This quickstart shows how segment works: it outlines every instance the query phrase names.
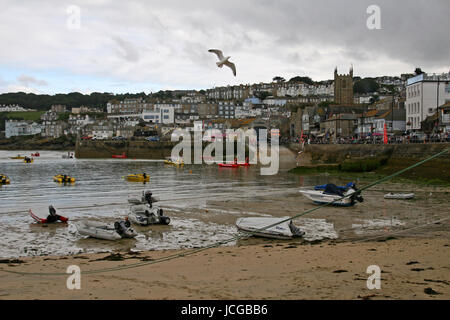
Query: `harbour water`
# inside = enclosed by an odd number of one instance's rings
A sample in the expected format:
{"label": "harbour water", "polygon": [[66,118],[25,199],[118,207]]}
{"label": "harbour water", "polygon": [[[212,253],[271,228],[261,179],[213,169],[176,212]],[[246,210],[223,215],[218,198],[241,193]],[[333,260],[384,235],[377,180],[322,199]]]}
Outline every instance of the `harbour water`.
{"label": "harbour water", "polygon": [[[21,160],[9,159],[17,154],[30,155],[31,151],[0,151],[0,172],[9,176],[12,184],[0,187],[0,257],[13,257],[39,255],[61,255],[85,252],[103,252],[115,250],[160,250],[199,247],[231,238],[237,234],[235,224],[236,218],[248,216],[290,216],[316,206],[298,193],[298,188],[331,182],[337,184],[348,183],[326,175],[300,176],[284,172],[271,176],[261,176],[258,167],[229,169],[205,165],[196,165],[180,167],[165,165],[162,160],[102,159],[90,160],[61,158],[67,152],[42,151],[32,164],[26,164]],[[445,212],[448,202],[433,201],[438,197],[427,198],[428,190],[423,190],[417,194],[422,201],[409,202],[405,201],[389,202],[382,199],[382,189],[364,193],[366,201],[351,208],[323,208],[316,213],[294,221],[306,231],[305,240],[340,239],[344,233],[340,231],[350,229],[354,235],[367,234],[363,226],[369,226],[369,231],[382,231],[387,228],[408,226],[414,221],[429,220],[435,216],[423,209],[432,206],[439,209],[435,212]],[[151,190],[161,201],[157,203],[172,220],[169,226],[134,227],[139,234],[136,238],[112,242],[86,238],[77,234],[74,222],[88,219],[110,223],[127,216],[128,196],[139,196],[145,190]],[[60,214],[69,218],[69,224],[37,225],[27,213],[30,208],[37,216],[46,217],[51,203]],[[150,182],[145,184],[125,181],[122,177],[128,174],[145,172],[150,175]],[[57,174],[66,174],[77,178],[76,183],[67,185],[54,183],[52,177]],[[416,186],[405,186],[414,191]],[[413,216],[406,214],[413,209]],[[235,241],[227,245],[236,245]]]}

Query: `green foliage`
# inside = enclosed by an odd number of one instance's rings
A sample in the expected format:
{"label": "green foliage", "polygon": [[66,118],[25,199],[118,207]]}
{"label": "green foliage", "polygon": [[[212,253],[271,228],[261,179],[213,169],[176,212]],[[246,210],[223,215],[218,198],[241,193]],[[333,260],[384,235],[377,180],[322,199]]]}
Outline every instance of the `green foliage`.
{"label": "green foliage", "polygon": [[358,81],[354,83],[353,89],[354,93],[363,94],[365,94],[375,92],[379,90],[379,85],[374,79],[370,78],[365,78],[363,79]]}
{"label": "green foliage", "polygon": [[288,81],[291,82],[303,82],[307,84],[312,85],[314,84],[314,81],[309,77],[305,77],[297,76],[292,78]]}
{"label": "green foliage", "polygon": [[67,122],[71,113],[70,112],[67,112],[59,114],[58,119],[59,120],[66,122]]}
{"label": "green foliage", "polygon": [[275,82],[284,82],[286,81],[285,78],[278,76],[274,77],[272,80]]}
{"label": "green foliage", "polygon": [[368,172],[373,171],[386,164],[387,162],[387,158],[379,158],[375,159],[370,159],[355,161],[345,161],[341,164],[340,164],[339,168],[341,171],[350,172]]}
{"label": "green foliage", "polygon": [[416,68],[414,72],[415,72],[416,75],[419,75],[424,73],[421,68],[417,67],[419,68]]}
{"label": "green foliage", "polygon": [[262,92],[256,92],[254,95],[262,101],[267,98],[267,97],[271,95],[270,93],[265,91],[260,91]]}
{"label": "green foliage", "polygon": [[0,94],[0,104],[10,105],[17,104],[25,108],[30,108],[40,110],[49,110],[52,105],[65,105],[70,108],[83,106],[88,106],[103,109],[101,110],[106,111],[106,104],[111,100],[118,100],[120,101],[129,98],[145,98],[148,96],[144,93],[130,94],[131,93],[113,95],[112,93],[99,93],[97,92],[86,95],[76,92],[65,94],[47,95],[43,94],[39,95],[31,93],[17,92],[19,93],[10,93]]}

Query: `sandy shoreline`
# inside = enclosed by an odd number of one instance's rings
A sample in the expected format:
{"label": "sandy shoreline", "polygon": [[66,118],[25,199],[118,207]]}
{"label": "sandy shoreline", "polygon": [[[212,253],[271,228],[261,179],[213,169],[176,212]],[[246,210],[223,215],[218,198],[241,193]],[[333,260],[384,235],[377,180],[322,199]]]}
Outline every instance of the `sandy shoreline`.
{"label": "sandy shoreline", "polygon": [[[81,274],[81,290],[67,290],[66,285],[67,276],[50,276],[20,275],[1,271],[0,299],[177,299],[366,299],[450,299],[450,233],[444,231],[432,238],[402,238],[385,241],[352,243],[329,241],[316,244],[302,244],[298,241],[266,241],[262,244],[215,248],[181,258],[136,268],[90,275]],[[24,272],[65,272],[68,265],[78,265],[82,271],[106,268],[160,258],[176,253],[189,252],[181,250],[169,250],[134,253],[121,252],[122,261],[112,261],[104,260],[110,253],[76,255],[72,256],[21,258],[22,263],[0,263],[0,269]],[[369,275],[365,272],[369,265],[378,265],[381,269],[381,290],[368,290],[366,284]]]}

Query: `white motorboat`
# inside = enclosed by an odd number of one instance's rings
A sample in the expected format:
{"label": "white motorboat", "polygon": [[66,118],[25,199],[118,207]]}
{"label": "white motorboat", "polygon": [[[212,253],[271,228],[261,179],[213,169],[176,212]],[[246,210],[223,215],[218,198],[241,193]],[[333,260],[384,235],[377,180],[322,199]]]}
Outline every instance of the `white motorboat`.
{"label": "white motorboat", "polygon": [[129,220],[138,225],[145,226],[156,224],[163,224],[168,225],[170,222],[170,217],[164,216],[163,209],[162,209],[152,204],[156,202],[160,199],[153,197],[151,191],[144,191],[141,199],[133,198],[129,198],[128,201],[130,203]]}
{"label": "white motorboat", "polygon": [[331,204],[337,206],[353,206],[357,201],[362,202],[363,200],[362,196],[357,192],[356,186],[349,187],[344,190],[340,187],[338,187],[333,184],[329,184],[321,190],[303,189],[298,191],[303,194],[303,195],[317,204]]}
{"label": "white motorboat", "polygon": [[413,193],[395,193],[397,194],[391,193],[387,193],[389,194],[385,194],[384,197],[386,199],[398,199],[403,200],[410,199],[414,198],[415,194]]}
{"label": "white motorboat", "polygon": [[[253,236],[264,237],[278,239],[290,239],[294,237],[300,237],[305,234],[297,227],[293,224],[292,220],[290,220],[280,223],[282,221],[288,219],[288,217],[277,218],[255,217],[247,217],[245,218],[240,218],[236,221],[236,225],[239,230],[245,232],[252,233]],[[278,224],[269,228],[265,229],[264,228],[275,224]]]}
{"label": "white motorboat", "polygon": [[124,238],[133,238],[137,236],[136,231],[132,228],[129,221],[124,221],[116,222],[113,224],[107,224],[99,222],[91,221],[83,221],[75,224],[79,234],[95,238],[107,240],[118,240]]}

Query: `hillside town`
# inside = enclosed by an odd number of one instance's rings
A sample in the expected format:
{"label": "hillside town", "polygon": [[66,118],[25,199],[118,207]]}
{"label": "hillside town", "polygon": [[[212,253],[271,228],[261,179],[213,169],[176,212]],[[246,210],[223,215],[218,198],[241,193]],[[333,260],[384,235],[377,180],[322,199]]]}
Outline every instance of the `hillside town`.
{"label": "hillside town", "polygon": [[[101,109],[88,106],[70,107],[63,105],[53,105],[36,120],[5,119],[5,126],[0,135],[7,139],[18,136],[40,136],[48,138],[57,138],[70,135],[82,139],[114,140],[137,139],[146,139],[150,141],[169,140],[171,132],[177,128],[191,128],[195,125],[203,130],[218,129],[225,133],[225,129],[256,128],[279,129],[281,143],[294,142],[319,143],[382,143],[383,134],[387,133],[390,143],[401,143],[437,141],[448,141],[450,130],[450,73],[438,74],[429,74],[416,70],[416,74],[403,74],[397,77],[360,78],[353,75],[353,66],[347,74],[340,74],[335,68],[333,80],[314,82],[307,77],[295,77],[288,81],[281,77],[273,77],[273,82],[211,88],[206,90],[174,90],[161,95],[151,95],[147,98],[130,98],[122,100],[111,100]],[[0,105],[0,113],[34,112],[34,109],[26,109],[18,105]]]}

